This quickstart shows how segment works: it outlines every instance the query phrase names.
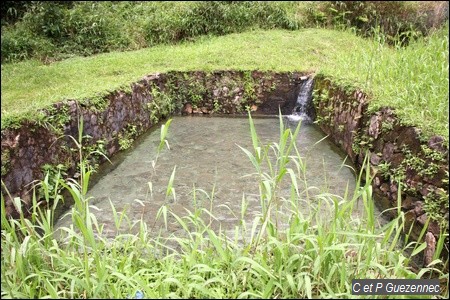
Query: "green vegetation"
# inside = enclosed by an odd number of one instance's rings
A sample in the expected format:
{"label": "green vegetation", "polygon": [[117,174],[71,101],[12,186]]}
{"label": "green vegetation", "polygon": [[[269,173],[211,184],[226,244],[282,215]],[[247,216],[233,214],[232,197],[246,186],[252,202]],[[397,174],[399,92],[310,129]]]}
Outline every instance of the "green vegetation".
{"label": "green vegetation", "polygon": [[432,134],[439,134],[445,137],[447,145],[449,132],[448,121],[449,105],[448,101],[449,95],[449,55],[448,22],[444,27],[425,38],[420,39],[403,48],[398,47],[394,48],[386,47],[383,35],[378,35],[376,39],[366,43],[363,49],[356,49],[347,55],[338,55],[332,64],[324,64],[320,72],[333,78],[333,81],[340,82],[344,85],[358,86],[371,95],[372,100],[369,106],[369,111],[375,111],[384,106],[393,107],[403,123],[409,125],[415,125],[422,129],[426,137]]}
{"label": "green vegetation", "polygon": [[[321,29],[304,29],[296,31],[273,30],[269,31],[255,31],[210,38],[205,38],[175,46],[158,46],[131,52],[119,52],[99,55],[86,58],[77,57],[48,65],[33,60],[19,63],[2,65],[2,128],[49,104],[64,99],[80,99],[87,98],[119,88],[139,79],[146,74],[174,70],[216,70],[221,69],[289,71],[304,70],[315,71],[330,77],[336,82],[354,87],[361,87],[372,96],[371,108],[376,109],[385,105],[394,107],[404,123],[420,126],[426,136],[441,134],[448,141],[448,24],[445,27],[426,38],[421,39],[405,48],[391,48],[381,41],[358,38],[350,32]],[[417,106],[426,108],[418,111]]]}
{"label": "green vegetation", "polygon": [[[1,289],[2,298],[43,298],[126,298],[142,293],[147,298],[284,298],[322,297],[345,298],[351,297],[351,279],[356,278],[429,278],[432,273],[448,283],[448,274],[438,270],[445,263],[438,259],[443,243],[438,243],[434,261],[426,268],[415,274],[407,264],[426,247],[425,243],[409,242],[407,234],[404,249],[398,249],[398,243],[404,226],[404,215],[399,206],[397,218],[380,228],[375,220],[370,181],[367,171],[364,185],[342,197],[325,193],[313,197],[308,194],[311,185],[304,190],[298,188],[305,182],[305,165],[295,141],[301,125],[294,132],[285,128],[280,116],[280,140],[266,145],[261,144],[250,116],[250,127],[253,149],[242,148],[255,168],[255,184],[259,185],[262,212],[250,224],[245,221],[247,199],[244,194],[241,210],[235,214],[242,220],[231,237],[221,230],[214,230],[212,225],[216,220],[213,210],[196,206],[184,216],[173,215],[168,204],[162,207],[160,216],[167,225],[167,215],[172,215],[184,229],[183,233],[163,235],[163,230],[151,229],[141,220],[134,225],[139,231],[135,234],[120,234],[109,240],[102,233],[102,226],[97,223],[87,192],[89,180],[92,171],[83,159],[81,142],[77,143],[80,154],[81,175],[79,182],[71,179],[66,182],[57,177],[56,186],[48,191],[57,191],[61,186],[70,192],[76,202],[70,213],[74,225],[55,231],[53,227],[54,209],[63,198],[58,193],[51,207],[34,204],[31,219],[20,218],[15,220],[7,219],[3,198],[1,209],[2,232]],[[277,208],[283,201],[290,209],[289,227],[279,227]],[[278,197],[279,184],[283,178],[291,182],[291,197]],[[118,212],[113,207],[117,229],[131,217]],[[300,201],[306,201],[312,205],[312,214],[304,216],[298,207]],[[366,213],[358,218],[349,217],[355,205],[363,205]],[[170,121],[161,128],[161,141],[157,154],[162,150]],[[197,189],[193,194],[195,204],[197,193],[204,193],[213,202],[215,193]],[[168,197],[173,196],[173,172],[168,187]],[[320,208],[325,208],[332,217],[324,218]],[[448,298],[448,290],[445,285],[441,297]],[[15,198],[15,205],[21,211],[20,199]],[[37,186],[45,187],[48,183],[44,181]],[[407,248],[412,255],[404,255]]]}
{"label": "green vegetation", "polygon": [[160,92],[158,85],[151,88],[151,93],[153,97],[154,101],[153,101],[148,104],[148,108],[150,112],[150,120],[156,124],[161,116],[166,117],[170,115],[175,109],[175,105],[172,99],[167,94]]}
{"label": "green vegetation", "polygon": [[[295,2],[117,2],[8,1],[2,8],[2,81],[1,128],[18,127],[22,119],[30,119],[52,127],[58,133],[67,119],[67,115],[44,117],[39,109],[51,110],[50,104],[63,100],[74,99],[85,101],[94,109],[101,110],[106,103],[104,95],[118,89],[129,92],[131,83],[150,73],[172,71],[255,70],[315,72],[350,90],[361,87],[370,97],[369,110],[374,111],[383,106],[393,107],[403,123],[420,127],[425,138],[435,134],[443,135],[448,146],[448,95],[449,74],[448,24],[433,18],[433,13],[444,6],[435,1],[428,4],[401,1],[376,3],[371,1]],[[212,209],[197,207],[185,216],[175,216],[168,205],[162,206],[158,215],[167,224],[167,215],[173,216],[184,229],[183,234],[166,236],[140,221],[134,224],[138,234],[120,234],[111,240],[103,236],[87,196],[90,177],[99,158],[104,156],[103,140],[92,146],[84,146],[85,135],[74,139],[79,155],[79,180],[63,180],[66,165],[44,166],[47,176],[36,186],[30,218],[25,219],[20,198],[12,199],[21,216],[17,220],[7,219],[4,194],[1,201],[1,292],[2,298],[37,297],[117,298],[132,297],[139,290],[148,298],[189,298],[242,298],[351,297],[350,285],[352,278],[424,278],[437,277],[448,283],[448,261],[439,260],[449,230],[441,232],[433,262],[419,272],[408,266],[426,248],[425,242],[411,242],[407,233],[402,249],[398,248],[400,236],[406,230],[405,217],[398,204],[398,216],[380,229],[374,217],[369,171],[358,178],[358,188],[343,196],[324,194],[313,197],[298,187],[305,182],[305,166],[293,141],[298,133],[285,129],[280,121],[280,142],[267,145],[260,144],[250,117],[253,149],[243,149],[255,168],[262,210],[250,225],[244,221],[247,198],[243,196],[239,224],[233,237],[212,229],[216,218]],[[193,79],[185,90],[177,86],[178,95],[162,93],[156,86],[150,90],[155,100],[148,107],[153,122],[171,114],[184,95],[197,99],[207,94],[202,84]],[[62,189],[69,192],[75,203],[70,213],[74,225],[54,232],[55,207],[63,200]],[[432,218],[438,218],[447,198],[444,191],[425,198],[425,205]],[[121,149],[127,148],[141,129],[138,125],[129,127],[118,134]],[[291,207],[288,229],[279,226],[277,208],[283,202]],[[279,182],[284,179],[292,182],[291,198],[278,197]],[[171,121],[162,126],[158,155],[168,143],[165,139]],[[119,212],[112,206],[117,228],[132,217]],[[311,203],[313,214],[305,216],[298,209],[299,200]],[[176,174],[174,169],[167,188],[166,197],[176,200],[173,182]],[[254,95],[255,83],[246,78],[245,97],[250,100]],[[364,205],[365,215],[357,219],[349,217],[355,205]],[[2,176],[8,171],[10,152],[2,153]],[[200,192],[214,202],[214,192],[193,190],[193,203]],[[425,162],[410,156],[408,163],[422,170]],[[330,219],[319,213],[323,207],[329,210]],[[388,175],[391,170],[387,163],[379,166]],[[431,158],[441,160],[438,154],[428,149]],[[403,170],[397,169],[393,175],[401,178]],[[434,174],[434,165],[422,172]],[[448,299],[448,288],[440,295]],[[220,111],[220,105],[214,102],[214,109]],[[158,156],[151,162],[155,169]],[[42,196],[47,204],[38,201]]]}
{"label": "green vegetation", "polygon": [[276,31],[256,31],[211,38],[204,38],[193,43],[187,43],[176,46],[158,46],[131,52],[118,52],[98,55],[86,58],[77,57],[49,65],[45,65],[33,60],[19,63],[2,65],[2,125],[9,115],[20,115],[27,111],[34,111],[51,103],[64,99],[84,99],[105,91],[117,89],[121,86],[132,82],[149,73],[176,70],[186,71],[191,70],[243,69],[278,70],[283,71],[300,70],[312,70],[320,67],[320,62],[333,60],[336,56],[334,48],[345,49],[346,45],[356,47],[362,40],[349,33],[341,33],[319,29],[307,29],[296,32]]}
{"label": "green vegetation", "polygon": [[323,2],[315,4],[308,15],[310,21],[322,26],[333,26],[339,28],[350,28],[360,35],[368,37],[374,35],[374,29],[380,28],[390,44],[395,44],[399,43],[404,45],[420,36],[427,35],[433,26],[439,26],[445,18],[445,3],[436,1],[421,2],[419,1],[323,1]]}
{"label": "green vegetation", "polygon": [[[26,12],[16,21],[2,22],[2,62],[36,58],[49,62],[77,55],[89,55],[117,50],[132,50],[164,43],[176,43],[181,41],[190,40],[202,35],[222,35],[254,28],[270,29],[274,28],[297,29],[299,25],[295,18],[288,18],[286,7],[296,8],[293,4],[289,5],[277,2],[235,2],[231,3],[218,1],[174,2],[121,2],[117,3],[107,2],[71,2],[67,3],[55,1],[49,2],[34,1],[21,7]],[[5,14],[10,17],[13,13]]]}
{"label": "green vegetation", "polygon": [[[23,118],[36,119],[36,110],[63,99],[79,99],[88,98],[93,102],[109,91],[124,87],[148,73],[172,70],[208,70],[221,69],[295,71],[316,71],[346,85],[362,88],[372,96],[371,109],[375,110],[382,106],[392,106],[405,124],[419,126],[426,136],[437,134],[444,136],[448,145],[448,23],[435,33],[433,29],[443,24],[448,3],[436,1],[424,3],[419,1],[367,2],[356,1],[300,2],[162,2],[15,2],[8,1],[2,9],[2,62],[30,59],[19,64],[2,64],[2,128],[14,126]],[[130,52],[119,52],[83,58],[73,55],[88,55],[116,50],[149,48]],[[304,28],[314,26],[340,29],[336,31]],[[57,63],[47,64],[67,57],[74,57]],[[356,38],[355,33],[365,36],[371,39]],[[268,30],[274,28],[287,29],[292,31]],[[408,47],[401,46],[410,43]]]}
{"label": "green vegetation", "polygon": [[371,2],[354,1],[300,2],[293,1],[283,2],[222,1],[166,2],[135,2],[53,1],[49,2],[39,1],[28,2],[22,1],[6,1],[2,7],[2,33],[1,56],[2,62],[15,61],[33,58],[37,58],[47,63],[77,55],[89,55],[113,51],[134,50],[159,44],[176,43],[195,39],[203,35],[221,35],[245,31],[251,29],[272,29],[276,28],[294,30],[301,28],[319,26],[346,28],[352,28],[360,35],[371,36],[373,28],[380,26],[390,41],[406,42],[413,38],[427,34],[431,28],[440,25],[445,18],[445,3],[435,1],[426,3],[397,1]]}
{"label": "green vegetation", "polygon": [[132,145],[134,140],[137,133],[136,125],[132,125],[128,124],[126,128],[124,128],[123,133],[121,131],[118,136],[119,140],[118,140],[121,151],[130,148]]}

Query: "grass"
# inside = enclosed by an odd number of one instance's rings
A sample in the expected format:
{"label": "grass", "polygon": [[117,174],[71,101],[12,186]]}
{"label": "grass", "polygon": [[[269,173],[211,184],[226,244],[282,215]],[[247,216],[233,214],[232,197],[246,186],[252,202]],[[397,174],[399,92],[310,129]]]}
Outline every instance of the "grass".
{"label": "grass", "polygon": [[[266,145],[260,143],[250,115],[249,120],[253,149],[243,149],[255,169],[256,183],[260,188],[261,213],[249,224],[244,221],[247,200],[244,194],[241,210],[241,222],[235,229],[234,236],[229,236],[219,229],[213,230],[211,224],[216,218],[210,209],[197,206],[185,216],[175,216],[167,206],[164,213],[173,215],[176,222],[184,228],[184,234],[163,237],[157,232],[152,232],[141,219],[133,224],[140,230],[135,234],[119,234],[113,240],[102,237],[102,225],[97,223],[90,199],[86,194],[91,170],[84,164],[80,181],[57,181],[73,195],[75,203],[70,213],[74,224],[67,228],[61,228],[62,235],[57,239],[52,223],[53,207],[34,206],[31,219],[7,220],[3,198],[1,209],[2,231],[1,298],[132,298],[245,298],[351,298],[351,280],[355,278],[429,278],[431,270],[443,281],[448,282],[448,274],[437,270],[443,262],[438,259],[442,244],[438,247],[435,259],[428,267],[415,274],[408,266],[410,259],[424,250],[424,243],[408,242],[407,236],[404,249],[398,247],[399,237],[404,228],[404,214],[399,210],[399,216],[381,228],[375,225],[370,179],[366,171],[365,184],[343,196],[321,194],[310,200],[306,191],[298,189],[299,182],[303,182],[304,164],[295,143],[300,124],[294,132],[285,128],[280,115],[280,140]],[[276,211],[282,201],[291,207],[288,228],[278,227]],[[291,197],[283,198],[278,196],[279,182],[284,178],[291,181]],[[358,202],[364,204],[365,214],[359,218],[349,217],[353,208]],[[315,213],[304,215],[298,208],[299,201],[309,201]],[[164,145],[169,123],[162,128],[160,145]],[[320,207],[326,208],[334,218],[323,218]],[[117,213],[114,218],[118,228],[124,216]],[[448,298],[448,290],[444,290],[439,297]],[[413,253],[406,257],[403,250],[409,248]],[[20,199],[16,199],[16,205],[20,210]],[[238,236],[251,236],[240,241]],[[358,184],[363,179],[360,174]]]}
{"label": "grass", "polygon": [[[356,44],[361,40],[350,34],[335,35],[333,31],[308,29],[297,32],[279,31],[281,30],[248,32],[241,34],[233,34],[221,37],[204,38],[196,42],[173,46],[160,46],[129,52],[119,52],[98,55],[86,58],[79,57],[48,65],[44,65],[36,61],[2,65],[2,114],[6,116],[28,110],[23,104],[27,103],[35,109],[62,99],[88,97],[106,90],[112,90],[136,80],[149,73],[176,70],[258,69],[282,71],[316,69],[322,60],[326,60],[328,55],[332,55],[334,47],[343,48],[350,40]],[[282,50],[285,54],[281,55]]]}
{"label": "grass", "polygon": [[443,135],[448,146],[449,129],[448,125],[449,103],[449,55],[448,22],[443,28],[427,37],[413,42],[406,48],[391,48],[386,46],[382,35],[374,34],[377,38],[367,45],[365,51],[355,51],[350,55],[338,56],[336,61],[330,65],[324,65],[321,71],[325,74],[330,75],[338,81],[343,81],[347,84],[357,85],[370,93],[373,99],[370,104],[369,108],[372,112],[383,106],[394,107],[403,124],[417,126],[424,130],[425,136],[436,134]]}
{"label": "grass", "polygon": [[[218,37],[204,37],[194,42],[188,42],[174,46],[168,45],[149,48],[136,51],[102,54],[84,58],[78,57],[47,65],[34,60],[11,64],[2,64],[2,129],[13,120],[20,118],[32,118],[37,109],[64,99],[80,99],[87,98],[128,85],[147,74],[172,70],[220,70],[224,69],[290,71],[315,71],[333,77],[334,81],[362,88],[372,96],[371,108],[375,109],[385,105],[394,107],[405,123],[421,127],[426,137],[438,133],[448,140],[448,23],[444,28],[427,38],[414,43],[407,48],[395,49],[386,45],[381,41],[362,39],[347,31],[340,31],[321,29],[303,29],[296,31],[273,30],[265,31],[258,30]],[[419,106],[427,109],[416,110]]]}

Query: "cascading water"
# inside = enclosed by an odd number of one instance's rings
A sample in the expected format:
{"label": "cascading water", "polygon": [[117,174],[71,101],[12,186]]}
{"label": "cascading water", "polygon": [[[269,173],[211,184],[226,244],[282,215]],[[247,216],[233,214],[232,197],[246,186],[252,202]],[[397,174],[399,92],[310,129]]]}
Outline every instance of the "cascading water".
{"label": "cascading water", "polygon": [[299,87],[299,91],[295,106],[291,114],[292,115],[287,116],[288,120],[295,122],[303,121],[301,123],[312,123],[314,119],[314,108],[312,102],[312,96],[313,86],[314,82],[313,77],[303,77]]}

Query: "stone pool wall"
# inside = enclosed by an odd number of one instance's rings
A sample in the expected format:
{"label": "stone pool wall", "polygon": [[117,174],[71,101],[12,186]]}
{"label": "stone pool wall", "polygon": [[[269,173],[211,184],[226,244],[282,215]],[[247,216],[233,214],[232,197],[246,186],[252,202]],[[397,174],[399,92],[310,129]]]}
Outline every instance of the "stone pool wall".
{"label": "stone pool wall", "polygon": [[[130,147],[134,139],[162,119],[172,114],[246,114],[248,109],[254,114],[278,114],[278,106],[283,114],[290,114],[295,104],[301,82],[307,74],[302,72],[284,73],[253,71],[224,71],[208,72],[195,71],[189,72],[173,72],[149,75],[123,89],[90,99],[78,101],[68,100],[57,103],[42,111],[39,121],[24,121],[17,126],[2,130],[1,139],[3,192],[7,213],[12,216],[17,217],[12,198],[20,196],[27,208],[31,204],[31,181],[43,179],[45,169],[54,173],[61,169],[65,177],[79,177],[76,165],[79,159],[79,151],[73,137],[77,140],[80,115],[83,120],[83,152],[85,156],[94,149],[110,157],[122,149]],[[448,148],[444,146],[442,137],[436,136],[426,139],[422,137],[418,128],[403,125],[393,110],[386,108],[369,113],[367,109],[367,96],[361,91],[335,84],[329,79],[319,75],[315,79],[314,103],[319,126],[351,159],[360,169],[368,152],[373,190],[381,208],[397,207],[398,182],[404,182],[401,191],[401,209],[405,212],[408,223],[414,224],[412,235],[417,239],[423,227],[427,225],[426,234],[430,252],[443,227],[439,223],[448,224]],[[104,160],[100,154],[89,155],[91,163],[99,163]],[[397,210],[391,210],[391,214],[395,214]]]}
{"label": "stone pool wall", "polygon": [[284,114],[289,114],[294,107],[300,84],[306,74],[301,72],[283,73],[252,71],[227,71],[205,72],[173,72],[149,75],[134,83],[130,87],[112,92],[105,95],[79,101],[69,100],[56,103],[40,112],[39,121],[26,121],[1,131],[2,173],[2,192],[6,199],[5,204],[7,213],[14,217],[18,215],[11,198],[21,197],[26,207],[30,205],[32,197],[32,181],[44,179],[44,169],[56,174],[60,170],[64,173],[64,177],[79,177],[77,166],[79,159],[79,150],[75,141],[79,142],[78,125],[82,115],[83,125],[82,140],[84,157],[88,157],[92,163],[99,163],[105,160],[100,154],[86,155],[93,151],[99,151],[110,157],[122,149],[126,149],[132,145],[133,140],[155,124],[161,119],[174,113],[191,114],[246,114],[248,108],[255,114],[278,114],[278,106]]}
{"label": "stone pool wall", "polygon": [[[427,227],[424,236],[427,241],[431,253],[442,229],[448,233],[448,148],[444,144],[443,138],[439,136],[433,136],[427,139],[422,136],[419,128],[404,125],[391,108],[385,107],[375,112],[368,112],[367,107],[368,98],[362,91],[335,85],[331,80],[321,76],[316,76],[314,98],[317,115],[316,121],[324,132],[349,156],[360,170],[363,166],[367,152],[370,165],[370,171],[373,178],[372,185],[379,208],[385,209],[397,207],[398,194],[401,194],[401,210],[405,212],[407,224],[407,230],[414,224],[411,232],[413,239],[417,240],[424,226]],[[388,212],[392,217],[397,214],[396,209],[392,209]],[[402,185],[399,192],[399,181]]]}

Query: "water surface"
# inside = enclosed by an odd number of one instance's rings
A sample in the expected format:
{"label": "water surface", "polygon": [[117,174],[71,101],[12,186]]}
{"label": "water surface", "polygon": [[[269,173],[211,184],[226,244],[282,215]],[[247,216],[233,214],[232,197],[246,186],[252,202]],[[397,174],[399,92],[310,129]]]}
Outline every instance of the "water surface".
{"label": "water surface", "polygon": [[[141,219],[145,221],[150,229],[162,228],[162,219],[156,222],[156,214],[163,204],[180,216],[184,216],[196,206],[211,209],[217,220],[213,220],[213,227],[230,230],[239,224],[241,207],[243,196],[248,205],[246,220],[250,222],[256,216],[261,215],[261,205],[259,193],[258,177],[252,164],[240,146],[253,152],[248,118],[205,117],[193,116],[191,117],[174,117],[167,136],[170,149],[164,148],[158,157],[156,150],[160,140],[160,132],[159,127],[141,139],[134,149],[114,158],[115,168],[102,176],[87,194],[92,198],[91,203],[98,209],[91,209],[100,224],[104,224],[103,233],[107,236],[111,237],[117,234],[110,202],[111,201],[119,213],[125,211],[129,218],[129,222],[124,221],[120,231],[126,232],[134,222]],[[345,165],[349,163],[336,146],[329,141],[316,125],[302,125],[297,141],[297,145],[303,162],[306,166],[307,186],[313,187],[308,194],[304,191],[306,184],[301,184],[302,212],[309,213],[309,201],[317,201],[311,196],[327,192],[343,197],[348,185],[349,192],[355,190],[355,177],[353,171]],[[261,142],[266,145],[279,141],[279,118],[255,118],[254,123]],[[291,192],[291,184],[287,174],[277,195],[281,199],[289,199]],[[176,232],[181,228],[169,214],[167,233]],[[176,169],[173,184],[174,193],[167,193],[167,188],[172,172]],[[57,222],[57,226],[70,226],[70,216],[66,216]],[[286,205],[280,205],[277,211],[288,214]],[[285,120],[285,124],[295,129],[296,124]],[[362,208],[360,204],[354,215],[359,214]],[[287,222],[287,217],[280,219]],[[292,163],[289,167],[296,168]]]}

